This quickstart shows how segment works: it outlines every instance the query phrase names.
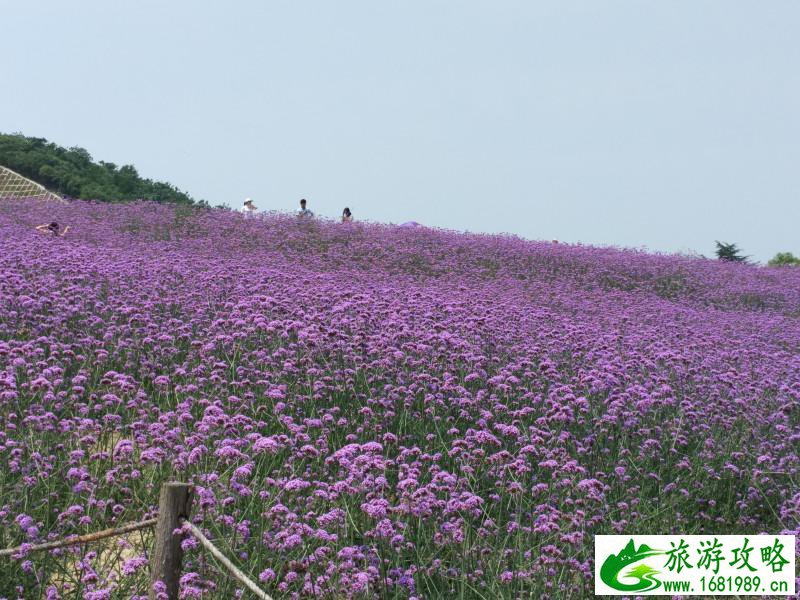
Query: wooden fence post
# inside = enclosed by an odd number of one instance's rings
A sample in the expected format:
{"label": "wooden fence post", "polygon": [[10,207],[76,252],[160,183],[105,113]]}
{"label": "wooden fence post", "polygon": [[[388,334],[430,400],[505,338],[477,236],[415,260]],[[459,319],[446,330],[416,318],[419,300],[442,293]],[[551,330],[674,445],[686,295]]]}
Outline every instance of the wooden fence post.
{"label": "wooden fence post", "polygon": [[183,552],[181,546],[181,536],[173,535],[173,531],[181,526],[180,518],[189,518],[192,500],[192,485],[176,482],[167,482],[162,485],[160,492],[158,518],[153,549],[151,555],[151,582],[149,596],[150,600],[157,600],[156,583],[161,581],[166,587],[167,600],[178,600],[179,582],[181,575],[181,567]]}

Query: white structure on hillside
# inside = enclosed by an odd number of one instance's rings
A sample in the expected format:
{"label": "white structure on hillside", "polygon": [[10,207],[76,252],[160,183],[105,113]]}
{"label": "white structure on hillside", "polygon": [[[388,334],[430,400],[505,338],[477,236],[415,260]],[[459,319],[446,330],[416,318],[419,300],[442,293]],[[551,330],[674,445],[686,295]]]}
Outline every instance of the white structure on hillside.
{"label": "white structure on hillside", "polygon": [[7,168],[0,165],[0,199],[7,198],[33,198],[45,200],[64,201],[61,197],[49,191],[39,184],[26,178],[19,174]]}

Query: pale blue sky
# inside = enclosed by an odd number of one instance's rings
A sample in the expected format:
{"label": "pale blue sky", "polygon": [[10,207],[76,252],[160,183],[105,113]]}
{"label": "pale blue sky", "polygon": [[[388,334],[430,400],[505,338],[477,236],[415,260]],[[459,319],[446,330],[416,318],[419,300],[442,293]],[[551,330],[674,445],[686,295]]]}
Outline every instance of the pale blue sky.
{"label": "pale blue sky", "polygon": [[336,217],[347,204],[358,219],[399,222],[415,220],[428,225],[484,232],[511,232],[525,237],[712,254],[714,240],[734,241],[761,261],[784,249],[800,253],[800,6],[796,0],[532,1],[219,1],[0,0],[0,132],[17,131],[88,149],[97,160],[134,164],[143,176],[170,181],[201,199],[237,206],[250,195],[260,208],[293,210],[302,196],[318,214]]}

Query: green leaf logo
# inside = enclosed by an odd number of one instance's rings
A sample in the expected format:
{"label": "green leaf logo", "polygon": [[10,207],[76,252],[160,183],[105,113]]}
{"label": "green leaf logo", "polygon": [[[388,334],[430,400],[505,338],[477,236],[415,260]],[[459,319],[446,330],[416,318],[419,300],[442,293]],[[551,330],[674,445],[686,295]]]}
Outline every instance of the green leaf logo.
{"label": "green leaf logo", "polygon": [[[643,543],[637,550],[632,538],[625,547],[616,555],[612,554],[604,562],[600,570],[600,578],[607,585],[615,590],[629,592],[644,592],[654,590],[662,584],[656,577],[659,571],[644,563],[638,563],[645,558],[656,555],[665,554],[662,550],[652,549]],[[624,583],[620,581],[620,577],[638,580],[634,583]],[[624,569],[635,564],[632,568],[623,574]]]}

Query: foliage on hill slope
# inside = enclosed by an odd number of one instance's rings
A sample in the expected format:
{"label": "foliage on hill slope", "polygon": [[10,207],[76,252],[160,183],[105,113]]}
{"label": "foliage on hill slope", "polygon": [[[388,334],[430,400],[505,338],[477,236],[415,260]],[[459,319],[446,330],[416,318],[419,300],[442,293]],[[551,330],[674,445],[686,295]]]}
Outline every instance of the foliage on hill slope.
{"label": "foliage on hill slope", "polygon": [[84,200],[127,201],[146,199],[161,202],[170,202],[190,204],[195,202],[189,195],[170,184],[141,177],[132,165],[117,166],[113,163],[93,160],[89,152],[82,148],[74,147],[67,149],[41,138],[29,137],[19,134],[0,134],[0,164],[9,168],[60,195]]}

